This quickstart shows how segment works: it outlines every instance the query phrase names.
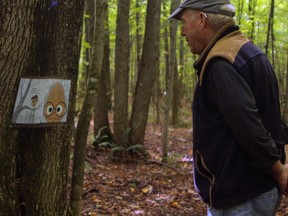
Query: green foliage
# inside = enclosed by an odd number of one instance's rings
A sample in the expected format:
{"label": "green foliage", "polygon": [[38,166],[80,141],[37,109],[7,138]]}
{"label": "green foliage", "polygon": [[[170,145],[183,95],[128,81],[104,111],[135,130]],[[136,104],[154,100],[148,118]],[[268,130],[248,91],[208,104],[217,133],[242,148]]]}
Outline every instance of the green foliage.
{"label": "green foliage", "polygon": [[113,137],[109,127],[107,126],[103,126],[98,132],[98,133],[95,137],[93,143],[93,145],[96,149],[101,148],[112,148],[114,145]]}
{"label": "green foliage", "polygon": [[190,128],[191,126],[191,122],[189,118],[189,121],[185,121],[185,119],[180,119],[177,123],[177,127],[182,128]]}
{"label": "green foliage", "polygon": [[85,173],[89,173],[93,171],[93,167],[87,162],[85,162],[85,166],[84,167]]}
{"label": "green foliage", "polygon": [[131,152],[135,152],[139,150],[140,149],[145,149],[145,147],[144,146],[140,144],[135,144],[137,145],[133,145],[125,149],[127,150],[124,151]]}
{"label": "green foliage", "polygon": [[[268,21],[270,14],[270,8],[271,0],[230,0],[236,6],[236,24],[240,24],[240,30],[250,38],[251,32],[254,32],[253,42],[264,51],[267,39]],[[280,97],[284,98],[286,89],[285,82],[285,77],[287,70],[288,39],[286,18],[288,10],[288,1],[276,0],[275,2],[273,26],[274,50],[275,61],[273,66],[275,70],[278,80],[283,80],[279,82],[279,88],[282,89],[280,93]],[[135,82],[135,77],[137,77],[137,67],[135,62],[137,58],[136,45],[136,31],[140,31],[141,38],[140,40],[142,44],[145,29],[145,25],[147,5],[147,0],[138,0],[138,7],[135,0],[130,0],[130,40],[131,50],[130,57],[131,65],[129,73],[131,78],[130,82]],[[184,69],[181,74],[183,86],[181,94],[184,100],[189,102],[189,105],[180,108],[190,113],[190,103],[197,80],[193,66],[194,61],[199,57],[191,54],[188,46],[184,43],[184,64],[177,69]],[[171,1],[163,0],[161,16],[160,63],[160,88],[162,94],[165,83],[166,71],[167,66],[165,60],[165,46],[164,39],[169,39],[165,34],[165,30],[169,25],[170,21],[167,19],[170,13],[170,7]],[[114,82],[114,68],[115,48],[117,9],[118,0],[109,0],[109,21],[110,43],[111,81]],[[85,67],[90,64],[85,57],[86,50],[91,48],[89,44],[84,40],[85,36],[85,28],[83,32],[82,48],[79,72],[77,101],[81,103],[81,99],[85,90]],[[255,13],[249,12],[249,2],[255,3]],[[271,37],[267,56],[271,59],[272,54]],[[177,39],[177,50],[179,50],[180,34],[180,24]],[[127,144],[128,132],[124,134],[124,139]],[[129,95],[134,95],[134,90],[131,86]],[[139,25],[137,25],[136,18],[136,14],[139,14]],[[177,55],[177,62],[179,58],[179,52]],[[187,123],[183,120],[184,127]],[[91,18],[85,15],[85,19]],[[131,106],[129,106],[129,111],[131,110]],[[180,126],[182,125],[180,118]],[[103,136],[103,139],[108,138]]]}
{"label": "green foliage", "polygon": [[139,149],[145,149],[145,146],[139,144],[127,147],[119,145],[115,144],[117,143],[104,142],[100,144],[99,143],[99,148],[111,148],[111,155],[124,154],[131,154],[137,152],[138,152]]}
{"label": "green foliage", "polygon": [[176,167],[180,167],[178,162],[183,156],[182,154],[175,152],[171,153],[168,157],[164,157],[162,160],[162,162],[169,165],[169,166]]}
{"label": "green foliage", "polygon": [[[136,153],[140,150],[145,149],[145,146],[138,144],[130,146],[126,146],[117,144],[113,141],[112,134],[109,128],[110,127],[105,126],[99,130],[97,135],[95,137],[95,141],[94,139],[93,146],[97,149],[110,149],[112,155],[119,154],[128,154],[126,153],[132,154]],[[131,129],[128,129],[123,136],[124,138],[125,143],[128,143],[128,138],[130,130]]]}

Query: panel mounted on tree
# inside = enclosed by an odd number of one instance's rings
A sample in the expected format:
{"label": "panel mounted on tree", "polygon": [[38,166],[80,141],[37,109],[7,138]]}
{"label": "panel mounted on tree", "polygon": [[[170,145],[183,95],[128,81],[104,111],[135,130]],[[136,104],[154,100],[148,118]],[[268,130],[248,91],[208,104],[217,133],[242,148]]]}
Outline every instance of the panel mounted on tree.
{"label": "panel mounted on tree", "polygon": [[12,118],[12,126],[18,126],[41,127],[57,125],[67,122],[67,115],[69,106],[69,98],[70,92],[71,80],[60,79],[42,78],[21,78],[14,107]]}

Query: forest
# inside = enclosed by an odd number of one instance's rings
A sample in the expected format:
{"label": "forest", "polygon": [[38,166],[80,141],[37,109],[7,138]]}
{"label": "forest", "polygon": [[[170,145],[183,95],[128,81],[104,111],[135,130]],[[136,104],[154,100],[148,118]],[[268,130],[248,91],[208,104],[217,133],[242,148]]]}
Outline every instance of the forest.
{"label": "forest", "polygon": [[[193,131],[191,107],[194,91],[198,78],[193,65],[199,56],[192,55],[181,32],[181,23],[167,18],[179,5],[182,0],[76,0],[72,1],[58,0],[10,0],[0,2],[0,123],[0,216],[19,216],[149,215],[158,216],[163,215],[206,215],[206,207],[195,190],[193,184],[192,135]],[[288,123],[288,30],[285,18],[288,11],[288,2],[281,0],[231,0],[236,9],[235,21],[243,33],[267,55],[274,68],[279,86],[281,111],[283,120]],[[284,197],[276,216],[288,215],[288,199]]]}

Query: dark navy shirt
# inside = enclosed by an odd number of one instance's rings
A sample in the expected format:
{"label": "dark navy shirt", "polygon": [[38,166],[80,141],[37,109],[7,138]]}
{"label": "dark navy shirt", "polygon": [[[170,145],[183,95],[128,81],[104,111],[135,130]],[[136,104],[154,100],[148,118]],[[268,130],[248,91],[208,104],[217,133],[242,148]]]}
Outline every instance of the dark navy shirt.
{"label": "dark navy shirt", "polygon": [[276,144],[280,141],[281,120],[277,80],[272,67],[266,56],[254,45],[249,42],[238,51],[234,64],[221,57],[217,57],[209,61],[206,67],[202,85],[198,84],[195,91],[193,103],[193,147],[196,188],[204,201],[217,208],[224,208],[244,202],[272,189],[278,185],[269,173],[273,164],[279,159],[279,152]]}

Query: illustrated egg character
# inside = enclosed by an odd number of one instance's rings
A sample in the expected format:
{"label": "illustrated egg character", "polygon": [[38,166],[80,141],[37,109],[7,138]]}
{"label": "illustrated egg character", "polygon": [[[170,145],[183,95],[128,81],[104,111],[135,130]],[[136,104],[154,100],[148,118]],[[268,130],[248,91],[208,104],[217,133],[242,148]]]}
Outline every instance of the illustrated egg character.
{"label": "illustrated egg character", "polygon": [[60,122],[63,117],[66,113],[67,109],[65,102],[65,96],[63,86],[62,87],[61,83],[57,83],[52,86],[47,98],[47,100],[44,107],[43,113],[47,122]]}

